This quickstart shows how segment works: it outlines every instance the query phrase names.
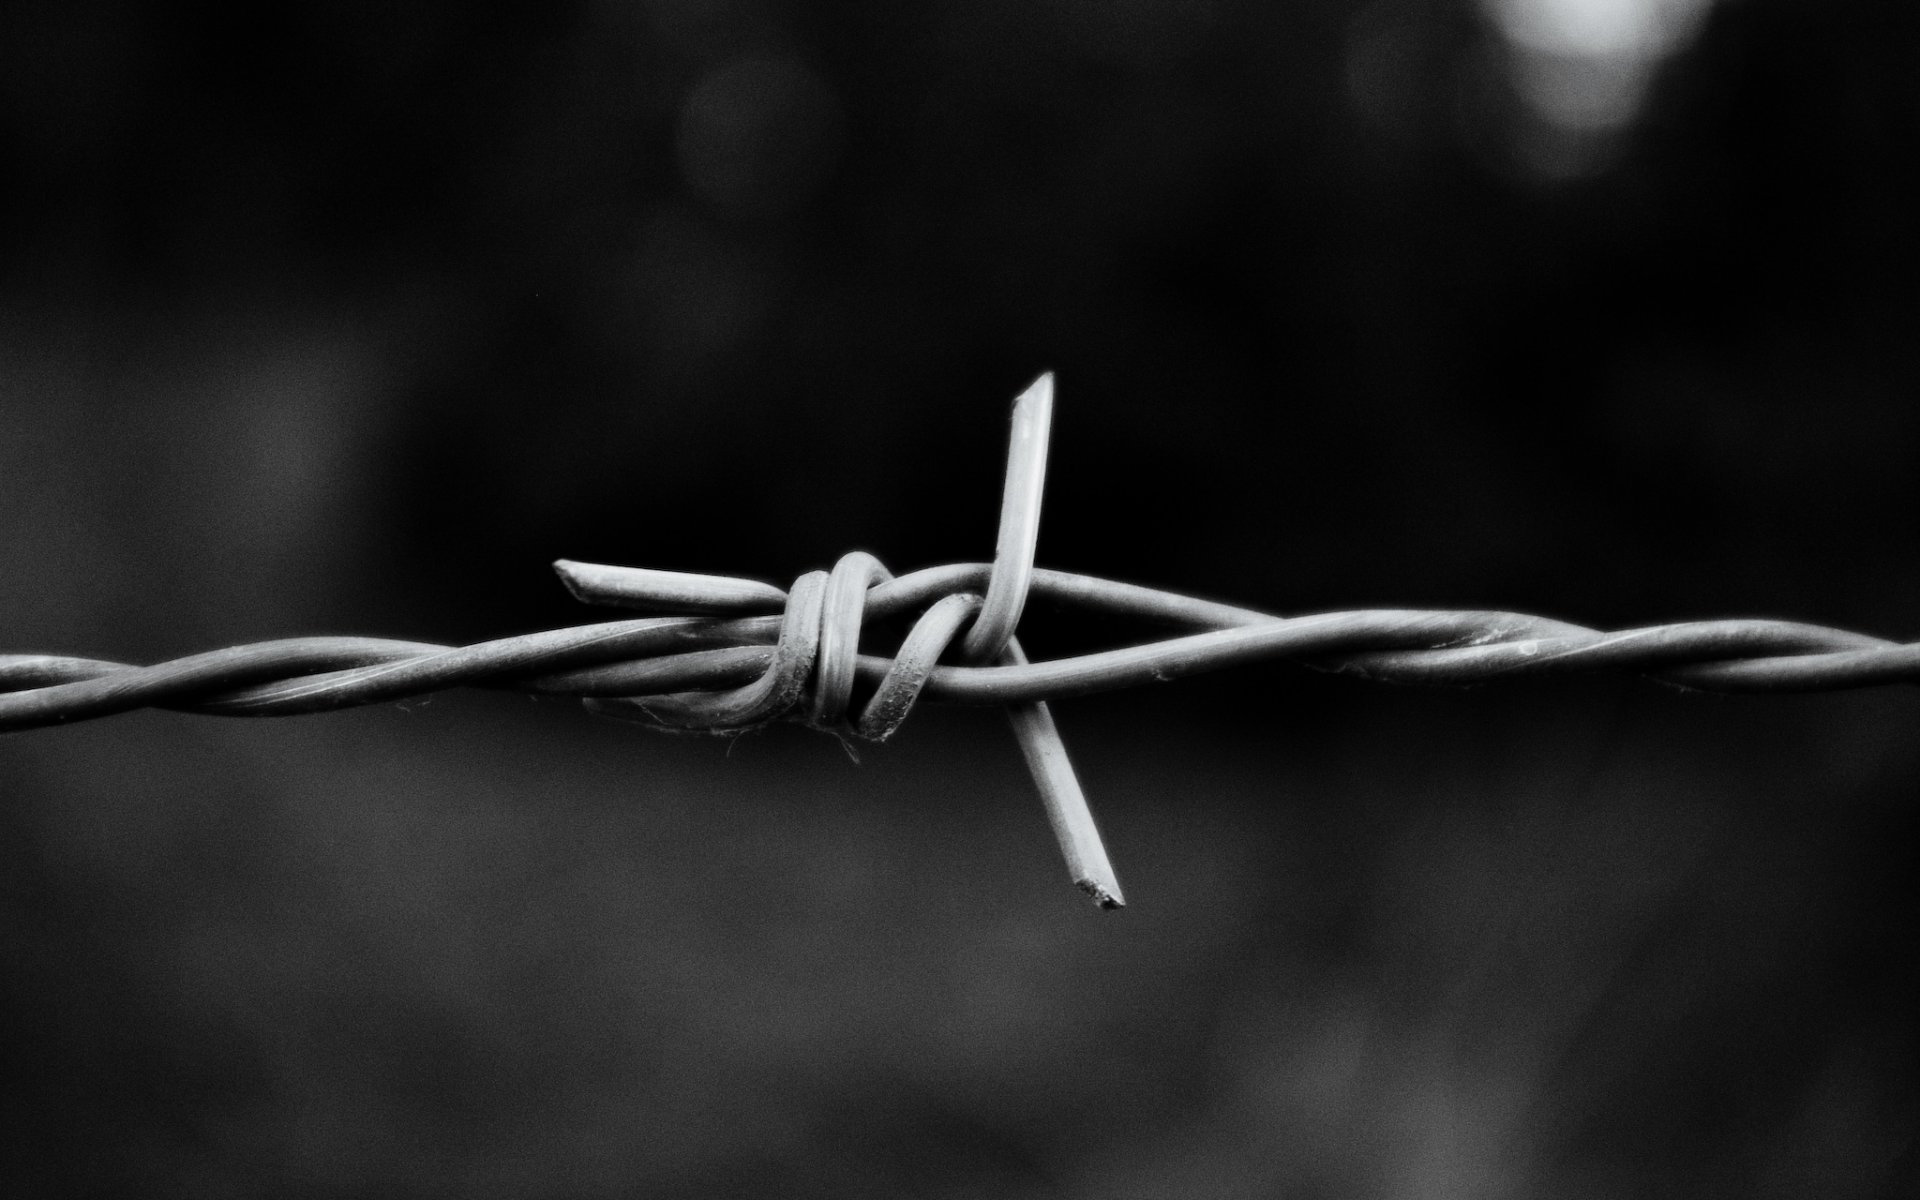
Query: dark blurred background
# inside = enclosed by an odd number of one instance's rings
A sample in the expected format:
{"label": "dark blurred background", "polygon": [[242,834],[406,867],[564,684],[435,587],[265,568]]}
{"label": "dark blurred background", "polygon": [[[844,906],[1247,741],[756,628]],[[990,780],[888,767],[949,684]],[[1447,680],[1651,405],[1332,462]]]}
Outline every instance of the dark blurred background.
{"label": "dark blurred background", "polygon": [[[585,620],[546,569],[559,556],[786,579],[858,546],[901,568],[990,554],[1009,401],[1042,368],[1060,378],[1042,562],[1290,612],[1366,606],[1513,607],[1607,627],[1713,615],[1774,615],[1920,638],[1916,16],[1908,0],[1143,0],[811,5],[764,0],[225,5],[13,0],[0,19],[0,648],[148,662],[245,640],[331,631],[461,642]],[[1916,699],[1906,691],[1721,700],[1610,677],[1425,693],[1270,666],[1057,706],[1133,904],[1098,916],[1068,887],[1005,725],[991,712],[931,708],[856,767],[830,739],[784,729],[737,742],[658,738],[557,702],[479,693],[272,723],[148,713],[0,739],[0,1010],[8,1196],[704,1196],[1916,1196]],[[1022,635],[1040,656],[1140,635],[1035,608]]]}

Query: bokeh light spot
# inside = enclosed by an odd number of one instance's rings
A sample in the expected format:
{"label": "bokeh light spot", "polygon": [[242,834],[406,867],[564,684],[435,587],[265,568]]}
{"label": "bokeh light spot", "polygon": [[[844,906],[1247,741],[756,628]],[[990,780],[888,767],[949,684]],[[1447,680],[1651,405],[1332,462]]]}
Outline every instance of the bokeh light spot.
{"label": "bokeh light spot", "polygon": [[1519,137],[1535,166],[1553,174],[1578,174],[1603,162],[1608,137],[1629,127],[1639,112],[1655,73],[1663,60],[1686,45],[1701,26],[1713,0],[1481,0],[1506,43],[1509,84],[1527,110],[1530,127]]}
{"label": "bokeh light spot", "polygon": [[813,196],[829,176],[839,156],[843,123],[838,99],[825,81],[808,67],[789,55],[756,53],[737,58],[711,71],[694,86],[682,107],[678,127],[678,153],[683,180],[693,191],[731,214],[746,217],[776,216],[791,210]]}

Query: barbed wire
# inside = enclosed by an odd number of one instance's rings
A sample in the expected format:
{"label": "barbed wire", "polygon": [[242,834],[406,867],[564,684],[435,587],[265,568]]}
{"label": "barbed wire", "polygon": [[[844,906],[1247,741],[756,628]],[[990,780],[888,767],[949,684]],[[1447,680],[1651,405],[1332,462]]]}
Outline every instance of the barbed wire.
{"label": "barbed wire", "polygon": [[[858,718],[846,723],[802,704],[816,676],[823,602],[769,584],[563,561],[554,566],[576,594],[592,602],[653,607],[665,580],[757,585],[757,603],[783,606],[780,615],[722,616],[712,611],[595,623],[460,646],[362,637],[307,637],[240,645],[145,666],[67,656],[0,654],[0,731],[23,730],[154,707],[225,716],[290,716],[403,700],[463,685],[599,700],[599,711],[639,714],[669,728],[731,732],[788,717],[882,741],[903,723],[915,701],[997,705],[1082,696],[1258,662],[1281,661],[1403,685],[1473,685],[1502,679],[1607,670],[1640,673],[1684,688],[1728,692],[1833,690],[1920,681],[1920,647],[1815,624],[1765,619],[1710,620],[1602,631],[1540,616],[1500,611],[1375,609],[1287,617],[1093,576],[1035,568],[1031,592],[1067,610],[1131,617],[1188,630],[1138,645],[1022,665],[964,666],[937,662],[961,623],[980,606],[991,564],[956,564],[919,570],[867,588],[862,616],[876,625],[913,612],[921,616],[894,655],[855,654],[852,676],[869,689]],[[773,674],[772,698],[751,709],[688,708]]]}
{"label": "barbed wire", "polygon": [[[153,707],[224,716],[289,716],[402,700],[462,685],[578,698],[597,712],[671,731],[735,733],[783,720],[877,741],[891,737],[921,700],[1007,707],[1076,882],[1106,908],[1120,905],[1120,890],[1045,702],[1275,659],[1402,685],[1471,685],[1500,679],[1605,670],[1635,672],[1683,688],[1729,692],[1813,691],[1920,681],[1920,646],[1808,623],[1761,619],[1707,620],[1605,631],[1513,611],[1373,609],[1288,617],[1149,587],[1032,566],[1052,401],[1052,377],[1044,376],[1017,401],[996,561],[931,567],[895,577],[872,555],[855,551],[828,572],[808,572],[786,590],[760,581],[565,561],[553,565],[581,601],[665,613],[454,646],[363,637],[308,637],[240,645],[145,666],[54,655],[0,654],[0,732],[60,724]],[[1117,649],[1031,663],[1012,634],[1031,593],[1069,612],[1112,614],[1172,627],[1170,635]],[[907,624],[891,656],[859,651],[882,626]]]}

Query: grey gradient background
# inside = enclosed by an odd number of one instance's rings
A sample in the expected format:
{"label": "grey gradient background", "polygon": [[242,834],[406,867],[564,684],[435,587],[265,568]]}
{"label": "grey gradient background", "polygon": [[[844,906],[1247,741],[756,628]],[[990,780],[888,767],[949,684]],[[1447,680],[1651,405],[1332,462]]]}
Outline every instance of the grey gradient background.
{"label": "grey gradient background", "polygon": [[[643,3],[222,6],[27,2],[0,16],[0,649],[150,661],[256,638],[339,631],[458,642],[581,621],[545,565],[558,556],[785,579],[858,546],[902,568],[990,553],[1008,400],[1042,368],[1061,380],[1041,561],[1290,612],[1374,606],[1513,607],[1607,627],[1723,614],[1803,618],[1907,639],[1920,635],[1916,503],[1915,9],[1905,3],[1722,0],[1672,45],[1613,124],[1552,108],[1621,65],[1548,54],[1470,3]],[[855,766],[833,741],[786,728],[736,742],[655,737],[555,702],[476,692],[284,722],[149,714],[0,737],[0,1015],[9,1196],[708,1196],[1915,1196],[1917,701],[1907,690],[1728,700],[1609,677],[1428,693],[1271,666],[1058,706],[1132,904],[1099,916],[1067,886],[1005,724],[994,713],[932,708]],[[1021,636],[1042,657],[1138,635],[1033,607]]]}

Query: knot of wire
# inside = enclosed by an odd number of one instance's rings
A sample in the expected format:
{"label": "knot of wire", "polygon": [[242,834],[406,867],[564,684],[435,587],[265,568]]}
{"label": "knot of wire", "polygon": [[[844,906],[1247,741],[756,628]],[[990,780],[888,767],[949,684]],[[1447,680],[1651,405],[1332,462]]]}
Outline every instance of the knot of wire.
{"label": "knot of wire", "polygon": [[[770,657],[763,667],[757,654],[741,661],[756,673],[741,686],[586,700],[592,711],[643,721],[666,729],[730,733],[785,718],[874,741],[889,739],[912,711],[940,660],[964,628],[958,657],[964,664],[1022,666],[1029,662],[1014,636],[1032,587],[1053,402],[1053,377],[1044,374],[1015,401],[995,559],[981,581],[975,569],[922,571],[902,581],[869,552],[845,554],[830,571],[807,571],[787,590],[752,580],[560,561],[555,568],[574,595],[585,602],[716,617],[780,610],[772,631],[764,621],[686,630],[688,637],[722,639],[710,661],[719,667],[739,645],[774,638]],[[860,642],[868,620],[916,610],[920,613],[891,659],[874,662],[880,676],[855,717],[849,717],[860,667]]]}
{"label": "knot of wire", "polygon": [[[1814,691],[1920,681],[1920,646],[1808,623],[1762,619],[1707,620],[1606,632],[1540,616],[1511,612],[1377,609],[1288,617],[1131,584],[1034,567],[1053,395],[1052,376],[1042,376],[1015,402],[999,538],[993,563],[949,564],[895,576],[869,553],[848,553],[829,571],[803,573],[788,590],[755,580],[563,561],[554,566],[571,593],[585,602],[669,613],[454,646],[362,637],[305,637],[230,647],[147,666],[54,655],[0,655],[0,732],[65,723],[150,707],[229,716],[281,716],[401,700],[456,686],[487,686],[580,698],[593,711],[672,731],[734,733],[785,719],[874,741],[891,737],[921,700],[1001,706],[1007,711],[1075,880],[1103,907],[1119,906],[1121,892],[1045,701],[1168,680],[1242,663],[1278,658],[1380,681],[1441,686],[1603,669],[1639,672],[1680,687],[1717,691]],[[1014,634],[1030,595],[1064,608],[1123,615],[1173,627],[1177,632],[1139,645],[1030,663]],[[861,652],[863,635],[874,625],[905,616],[912,624],[890,657]]]}
{"label": "knot of wire", "polygon": [[[883,742],[901,726],[921,696],[932,673],[963,628],[973,623],[958,653],[962,662],[1026,662],[1011,635],[1032,574],[992,566],[983,591],[953,590],[925,605],[854,716],[853,709],[862,632],[871,617],[892,615],[926,597],[896,588],[871,605],[873,593],[897,579],[874,555],[857,550],[842,557],[831,571],[806,572],[786,591],[755,581],[560,561],[555,567],[577,595],[589,602],[645,608],[657,606],[712,613],[759,603],[780,609],[770,650],[741,655],[736,647],[719,647],[686,665],[703,661],[724,672],[730,658],[753,670],[752,680],[737,687],[587,699],[590,710],[655,725],[665,730],[730,734],[786,719],[827,731]],[[692,632],[690,640],[717,636],[759,640],[767,634],[767,621]]]}

